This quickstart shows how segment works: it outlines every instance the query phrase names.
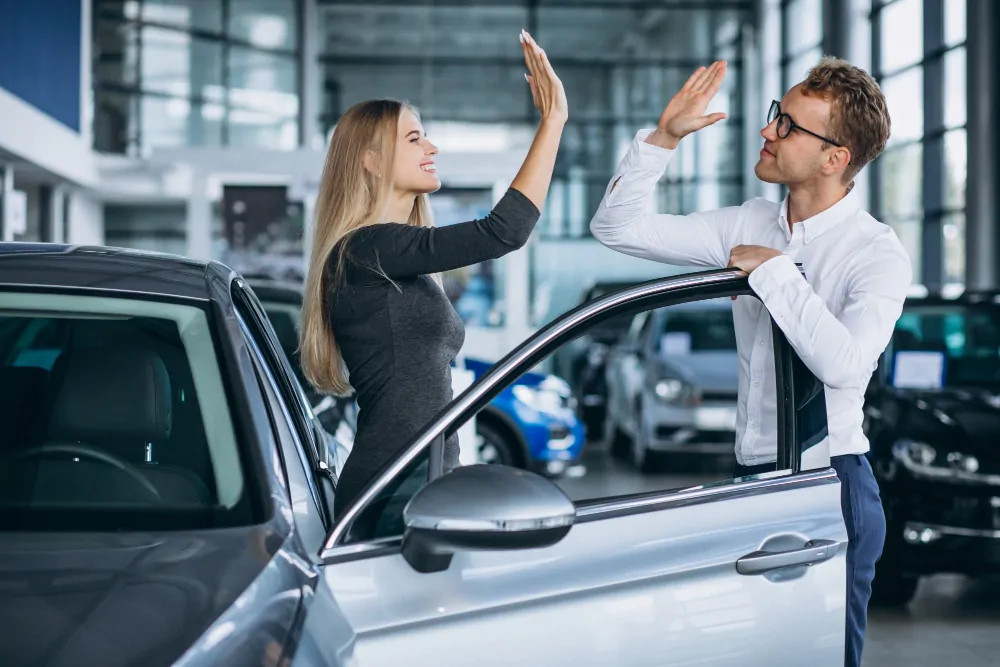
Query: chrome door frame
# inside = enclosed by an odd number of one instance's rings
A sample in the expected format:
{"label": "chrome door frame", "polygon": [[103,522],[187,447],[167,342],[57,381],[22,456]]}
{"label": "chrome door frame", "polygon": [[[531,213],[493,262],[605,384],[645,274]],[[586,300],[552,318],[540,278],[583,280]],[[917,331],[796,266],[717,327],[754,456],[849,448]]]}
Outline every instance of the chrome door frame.
{"label": "chrome door frame", "polygon": [[[383,467],[381,472],[336,521],[320,553],[320,558],[327,562],[377,555],[398,549],[401,536],[353,544],[343,543],[352,524],[366,506],[429,447],[437,445],[437,457],[432,449],[430,480],[441,474],[434,464],[446,437],[481,410],[509,384],[548,356],[561,345],[584,332],[580,327],[585,323],[592,325],[628,312],[652,309],[689,301],[726,296],[755,296],[744,272],[732,269],[719,269],[657,279],[617,291],[583,304],[561,316],[529,338],[499,361],[423,428],[399,457]],[[796,441],[796,415],[793,392],[786,390],[778,408],[779,427],[778,432],[779,470],[791,467],[793,474],[798,473],[799,452],[793,452],[786,440]],[[588,515],[604,517],[625,509],[620,503],[654,504],[683,502],[681,495],[652,492],[635,497],[601,501],[601,507],[579,504],[579,514],[584,521]],[[792,380],[789,365],[795,356],[777,325],[772,327],[775,341],[775,358],[779,379]],[[750,488],[734,489],[727,490],[708,487],[688,491],[687,502],[703,497],[739,492],[752,492]],[[836,483],[836,473],[831,469],[821,469],[808,474],[809,480],[796,476],[797,483]],[[788,477],[769,479],[764,476],[754,487],[757,493],[771,485],[785,485]],[[630,506],[631,511],[649,511]]]}

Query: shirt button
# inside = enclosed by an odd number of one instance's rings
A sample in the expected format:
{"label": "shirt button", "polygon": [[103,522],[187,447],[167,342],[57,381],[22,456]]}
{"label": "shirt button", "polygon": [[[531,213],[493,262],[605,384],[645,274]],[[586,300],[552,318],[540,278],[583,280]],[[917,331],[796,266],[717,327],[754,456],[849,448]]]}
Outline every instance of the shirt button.
{"label": "shirt button", "polygon": [[756,423],[752,423],[751,422],[750,427],[752,430],[756,430],[757,428],[757,427]]}
{"label": "shirt button", "polygon": [[753,384],[754,387],[758,387],[760,386],[760,382],[759,381],[755,381]]}

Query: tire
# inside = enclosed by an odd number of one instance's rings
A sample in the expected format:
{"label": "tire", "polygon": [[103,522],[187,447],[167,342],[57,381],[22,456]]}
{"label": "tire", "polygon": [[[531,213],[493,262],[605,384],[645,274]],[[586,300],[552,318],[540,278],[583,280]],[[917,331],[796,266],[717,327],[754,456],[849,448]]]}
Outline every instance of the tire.
{"label": "tire", "polygon": [[480,462],[488,464],[497,464],[518,467],[518,458],[515,454],[516,443],[512,443],[507,435],[500,430],[488,423],[477,422],[477,433],[481,439],[478,445],[478,454]]}

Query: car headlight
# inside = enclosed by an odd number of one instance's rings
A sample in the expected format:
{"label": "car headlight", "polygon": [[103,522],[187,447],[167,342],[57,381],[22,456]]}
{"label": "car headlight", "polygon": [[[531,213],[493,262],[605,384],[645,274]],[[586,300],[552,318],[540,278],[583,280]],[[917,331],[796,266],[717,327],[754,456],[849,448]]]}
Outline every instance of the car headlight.
{"label": "car headlight", "polygon": [[666,377],[657,381],[653,388],[654,393],[659,400],[668,403],[673,403],[690,402],[696,400],[696,391],[694,387],[682,379],[674,377]]}
{"label": "car headlight", "polygon": [[901,440],[895,444],[893,450],[898,458],[903,457],[916,464],[923,466],[929,466],[933,465],[937,457],[937,451],[931,446],[922,442],[907,440]]}
{"label": "car headlight", "polygon": [[962,470],[969,473],[976,473],[979,469],[979,461],[975,456],[962,454],[957,452],[948,453],[947,461],[951,467]]}
{"label": "car headlight", "polygon": [[658,382],[655,386],[655,394],[661,399],[665,401],[671,402],[676,400],[682,396],[684,392],[684,383],[678,379],[666,379]]}
{"label": "car headlight", "polygon": [[906,439],[900,439],[894,444],[892,450],[894,457],[912,472],[942,478],[972,475],[978,472],[980,465],[977,457],[953,451],[942,457],[937,450],[927,443]]}
{"label": "car headlight", "polygon": [[515,385],[513,388],[513,393],[516,399],[531,408],[539,412],[552,414],[556,414],[565,409],[565,399],[559,392],[551,389],[543,389],[539,387],[532,387],[524,385]]}

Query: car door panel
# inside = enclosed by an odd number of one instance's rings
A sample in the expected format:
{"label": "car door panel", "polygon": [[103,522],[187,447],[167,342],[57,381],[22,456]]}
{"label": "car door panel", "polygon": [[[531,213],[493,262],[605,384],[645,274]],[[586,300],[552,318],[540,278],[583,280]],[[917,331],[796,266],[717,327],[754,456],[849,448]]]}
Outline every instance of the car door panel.
{"label": "car door panel", "polygon": [[[775,338],[779,393],[779,472],[679,490],[597,500],[577,504],[575,523],[563,539],[548,547],[508,551],[459,550],[444,570],[421,574],[401,555],[399,538],[350,544],[351,522],[384,489],[446,433],[547,353],[602,307],[612,312],[633,293],[649,305],[652,290],[664,290],[654,306],[669,305],[669,298],[692,300],[692,296],[667,294],[667,285],[699,285],[729,273],[684,277],[638,287],[586,306],[549,326],[499,363],[422,431],[376,484],[345,514],[326,541],[322,579],[356,634],[355,655],[360,666],[388,664],[469,665],[777,665],[823,667],[843,664],[846,605],[846,530],[840,504],[840,482],[829,465],[823,387],[809,386],[809,373],[789,355],[790,348],[776,326]],[[725,291],[707,288],[693,298],[726,296]],[[724,286],[745,294],[735,277]]]}
{"label": "car door panel", "polygon": [[[608,519],[600,516],[614,509],[581,508],[578,524],[554,547],[516,552],[464,552],[456,555],[449,570],[431,574],[416,573],[398,553],[326,567],[325,578],[358,636],[356,650],[360,664],[507,665],[536,663],[543,654],[545,665],[747,665],[772,652],[768,665],[800,665],[804,655],[813,667],[842,664],[846,580],[845,559],[847,538],[839,508],[839,484],[831,475],[804,475],[716,487],[718,497],[704,495],[698,490],[648,498],[661,507]],[[781,535],[804,541],[829,540],[835,544],[833,557],[817,564],[749,576],[737,573],[736,561]],[[746,522],[734,527],[733,514],[746,515]],[[773,653],[774,638],[782,637],[782,651]],[[788,633],[788,619],[795,619],[797,632]]]}

